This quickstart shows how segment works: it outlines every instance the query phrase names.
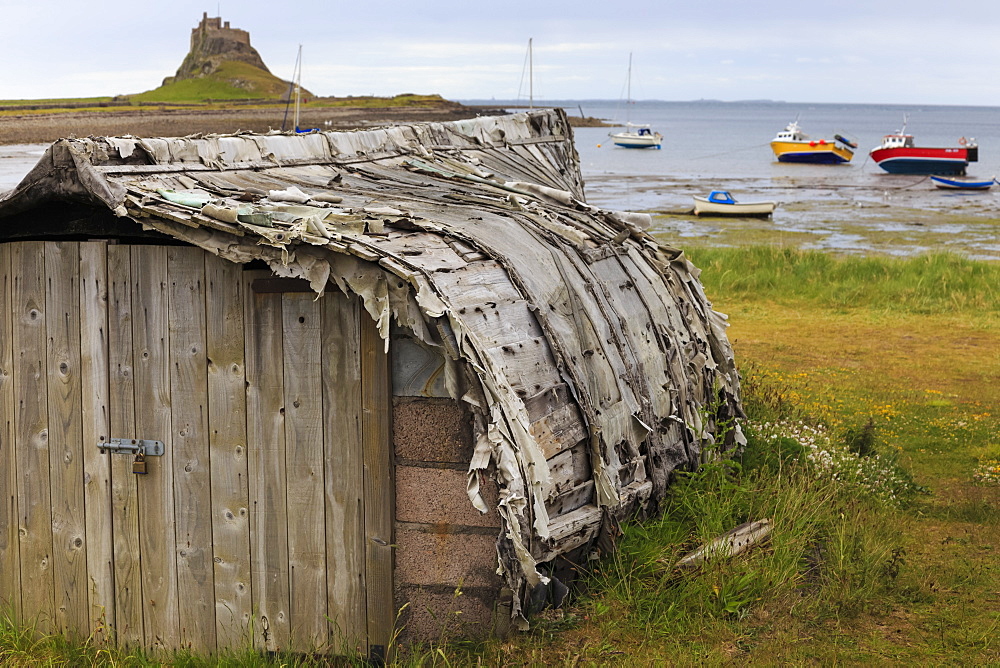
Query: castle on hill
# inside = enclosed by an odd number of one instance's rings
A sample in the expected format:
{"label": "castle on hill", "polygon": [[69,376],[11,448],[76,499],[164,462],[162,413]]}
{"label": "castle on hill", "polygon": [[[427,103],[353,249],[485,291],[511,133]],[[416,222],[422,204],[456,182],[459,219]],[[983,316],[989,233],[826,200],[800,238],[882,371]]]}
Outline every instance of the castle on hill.
{"label": "castle on hill", "polygon": [[192,30],[191,44],[193,49],[198,40],[209,33],[212,33],[217,36],[221,35],[233,40],[242,42],[249,45],[249,34],[246,30],[231,28],[229,21],[222,22],[221,17],[208,17],[207,12],[203,12],[203,17],[199,25]]}
{"label": "castle on hill", "polygon": [[174,81],[202,77],[216,72],[222,63],[228,61],[237,61],[249,64],[270,74],[269,70],[259,54],[251,44],[248,31],[231,27],[229,21],[223,22],[222,17],[209,17],[205,11],[199,25],[192,29],[189,52],[174,76],[164,80],[164,84]]}

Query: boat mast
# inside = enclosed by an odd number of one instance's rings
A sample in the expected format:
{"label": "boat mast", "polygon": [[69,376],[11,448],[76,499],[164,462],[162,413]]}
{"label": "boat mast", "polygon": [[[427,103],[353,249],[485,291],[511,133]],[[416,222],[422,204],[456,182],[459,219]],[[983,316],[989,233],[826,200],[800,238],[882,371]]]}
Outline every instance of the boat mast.
{"label": "boat mast", "polygon": [[528,52],[529,56],[529,110],[533,109],[533,53],[532,46],[533,38],[529,38]]}
{"label": "boat mast", "polygon": [[631,116],[630,104],[632,104],[631,99],[631,80],[632,58],[633,55],[631,51],[629,54],[629,61],[627,73],[627,89],[625,105],[626,107],[626,131],[629,131]]}
{"label": "boat mast", "polygon": [[294,126],[296,133],[299,129],[301,89],[300,83],[301,81],[301,70],[302,46],[300,43],[298,50],[298,54],[294,73],[295,79],[294,96],[295,94],[294,121]]}
{"label": "boat mast", "polygon": [[632,58],[632,52],[630,52],[629,57],[629,61],[627,77],[627,90],[626,105],[631,104],[631,80]]}

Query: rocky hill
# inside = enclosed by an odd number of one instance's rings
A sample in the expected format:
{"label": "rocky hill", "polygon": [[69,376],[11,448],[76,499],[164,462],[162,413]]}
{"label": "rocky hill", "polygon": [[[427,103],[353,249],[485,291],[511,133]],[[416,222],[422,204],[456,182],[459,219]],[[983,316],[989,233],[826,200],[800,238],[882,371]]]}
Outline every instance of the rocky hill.
{"label": "rocky hill", "polygon": [[[229,21],[222,22],[221,17],[210,18],[204,12],[202,20],[196,28],[192,29],[190,50],[172,80],[176,81],[209,75],[217,71],[223,62],[228,61],[244,62],[264,71],[270,73],[265,63],[255,48],[251,46],[248,31],[230,27]],[[168,83],[169,78],[163,82]]]}
{"label": "rocky hill", "polygon": [[231,27],[229,21],[224,21],[219,17],[209,17],[205,12],[201,21],[192,31],[189,51],[174,76],[167,77],[159,88],[134,97],[141,101],[200,101],[208,99],[248,99],[252,98],[277,99],[288,95],[291,85],[272,74],[255,48],[251,45],[249,32]]}

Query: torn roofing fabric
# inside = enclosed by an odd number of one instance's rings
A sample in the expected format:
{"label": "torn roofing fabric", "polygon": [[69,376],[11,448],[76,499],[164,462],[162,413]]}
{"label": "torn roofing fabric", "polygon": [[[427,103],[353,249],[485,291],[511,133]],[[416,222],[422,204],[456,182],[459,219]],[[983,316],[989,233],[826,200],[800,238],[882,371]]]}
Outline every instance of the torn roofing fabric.
{"label": "torn roofing fabric", "polygon": [[[617,518],[655,507],[675,469],[697,467],[705,446],[719,447],[719,421],[740,417],[739,382],[722,315],[712,311],[694,268],[679,250],[661,244],[647,232],[649,215],[606,211],[587,204],[570,126],[562,110],[541,110],[513,115],[349,132],[140,139],[124,138],[64,139],[54,143],[19,187],[0,198],[0,219],[53,200],[86,204],[238,263],[263,260],[277,276],[304,278],[319,296],[332,284],[348,295],[358,295],[388,346],[392,321],[450,361],[447,389],[476,415],[476,443],[469,470],[469,503],[487,510],[479,485],[483,475],[496,478],[503,527],[498,550],[501,571],[516,592],[514,614],[530,588],[547,581],[538,565],[595,539],[608,514]],[[724,448],[743,442],[738,423],[725,436]]]}

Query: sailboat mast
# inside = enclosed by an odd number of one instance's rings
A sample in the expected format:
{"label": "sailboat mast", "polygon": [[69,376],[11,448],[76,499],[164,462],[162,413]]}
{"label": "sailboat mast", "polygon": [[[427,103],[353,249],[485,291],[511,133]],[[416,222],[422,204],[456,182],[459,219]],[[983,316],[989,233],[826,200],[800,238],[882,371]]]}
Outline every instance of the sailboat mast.
{"label": "sailboat mast", "polygon": [[302,46],[300,43],[299,47],[295,70],[295,90],[294,127],[297,132],[299,128],[300,109],[301,89],[301,70]]}
{"label": "sailboat mast", "polygon": [[626,127],[631,127],[631,109],[630,107],[632,103],[631,98],[631,80],[632,58],[632,51],[629,54],[629,62],[627,71],[625,107]]}
{"label": "sailboat mast", "polygon": [[529,109],[533,109],[533,53],[532,46],[533,38],[529,38],[528,53],[529,51]]}
{"label": "sailboat mast", "polygon": [[629,57],[629,61],[627,77],[627,91],[626,104],[631,104],[631,80],[632,58],[632,52],[630,52]]}

